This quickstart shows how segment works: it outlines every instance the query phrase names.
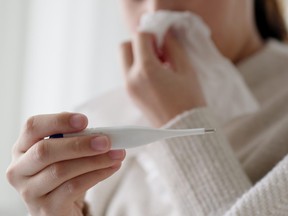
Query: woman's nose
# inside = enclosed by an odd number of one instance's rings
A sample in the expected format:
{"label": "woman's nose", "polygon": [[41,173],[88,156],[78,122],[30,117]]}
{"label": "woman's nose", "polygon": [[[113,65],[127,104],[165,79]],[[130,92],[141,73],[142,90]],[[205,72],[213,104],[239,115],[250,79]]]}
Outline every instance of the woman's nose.
{"label": "woman's nose", "polygon": [[154,12],[160,10],[177,10],[176,4],[178,0],[152,0],[148,1],[148,12]]}

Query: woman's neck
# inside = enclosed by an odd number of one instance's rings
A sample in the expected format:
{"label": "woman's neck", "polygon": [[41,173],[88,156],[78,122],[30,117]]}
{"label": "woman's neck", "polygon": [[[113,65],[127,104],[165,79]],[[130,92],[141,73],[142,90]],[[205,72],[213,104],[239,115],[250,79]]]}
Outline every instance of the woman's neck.
{"label": "woman's neck", "polygon": [[250,37],[247,37],[247,39],[243,44],[242,49],[240,49],[238,53],[234,59],[233,58],[233,63],[237,64],[238,63],[245,59],[254,54],[263,48],[265,43],[264,41],[256,30],[251,33]]}

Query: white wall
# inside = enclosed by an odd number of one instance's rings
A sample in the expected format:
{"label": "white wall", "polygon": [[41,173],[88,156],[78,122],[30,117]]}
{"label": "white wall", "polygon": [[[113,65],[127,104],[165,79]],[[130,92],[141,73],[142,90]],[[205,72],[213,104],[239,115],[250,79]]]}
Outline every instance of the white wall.
{"label": "white wall", "polygon": [[25,81],[23,109],[22,113],[25,118],[31,115],[39,113],[57,112],[65,110],[69,111],[75,106],[83,102],[92,97],[110,89],[120,83],[121,75],[118,65],[118,45],[124,33],[117,4],[120,1],[110,0],[30,0],[29,21],[29,29],[27,37],[27,43],[25,67]]}
{"label": "white wall", "polygon": [[0,102],[1,106],[0,111],[0,129],[1,133],[0,152],[0,215],[6,216],[13,215],[24,215],[25,209],[18,195],[7,182],[5,176],[5,171],[10,161],[10,150],[12,145],[16,138],[19,131],[20,107],[21,95],[18,93],[22,91],[21,79],[23,78],[21,75],[23,63],[23,44],[25,29],[25,14],[23,9],[27,6],[23,0],[0,0]]}

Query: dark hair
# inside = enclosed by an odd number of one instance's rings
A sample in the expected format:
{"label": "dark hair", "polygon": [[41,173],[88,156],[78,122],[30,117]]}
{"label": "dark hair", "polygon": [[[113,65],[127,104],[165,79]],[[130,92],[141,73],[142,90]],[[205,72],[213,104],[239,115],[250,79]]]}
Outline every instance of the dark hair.
{"label": "dark hair", "polygon": [[256,23],[258,30],[262,38],[265,40],[269,38],[274,38],[281,41],[285,41],[287,38],[287,33],[286,24],[284,20],[283,13],[281,6],[277,0],[254,0],[255,15]]}

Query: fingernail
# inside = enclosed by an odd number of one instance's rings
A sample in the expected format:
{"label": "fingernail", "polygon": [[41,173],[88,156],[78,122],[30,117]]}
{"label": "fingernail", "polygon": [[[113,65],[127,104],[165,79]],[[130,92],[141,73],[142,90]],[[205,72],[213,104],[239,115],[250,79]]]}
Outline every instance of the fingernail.
{"label": "fingernail", "polygon": [[108,149],[109,145],[109,143],[107,137],[103,136],[98,136],[100,137],[97,137],[93,139],[92,138],[91,145],[91,146],[94,150],[99,151],[104,151]]}
{"label": "fingernail", "polygon": [[113,150],[108,153],[108,154],[112,160],[123,160],[125,157],[125,150]]}
{"label": "fingernail", "polygon": [[77,129],[84,128],[86,125],[86,117],[84,115],[78,114],[73,115],[70,119],[70,122],[71,126]]}

